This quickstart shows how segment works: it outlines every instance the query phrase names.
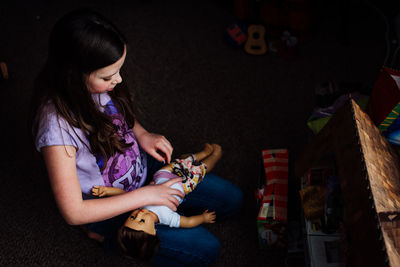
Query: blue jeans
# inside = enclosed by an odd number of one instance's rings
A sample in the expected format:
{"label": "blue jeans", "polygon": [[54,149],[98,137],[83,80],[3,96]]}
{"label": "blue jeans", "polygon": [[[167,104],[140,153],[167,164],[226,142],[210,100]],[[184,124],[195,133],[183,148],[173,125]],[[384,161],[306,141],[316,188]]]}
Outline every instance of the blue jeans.
{"label": "blue jeans", "polygon": [[[160,248],[158,253],[153,260],[154,266],[183,266],[187,265],[196,266],[206,266],[212,263],[217,259],[220,248],[219,240],[208,231],[204,226],[200,226],[193,228],[173,228],[163,225],[156,225],[157,235],[160,240]],[[218,221],[228,218],[238,212],[242,204],[242,192],[238,187],[227,181],[209,172],[204,178],[202,182],[198,184],[195,190],[186,196],[181,204],[178,208],[178,212],[183,215],[189,216],[202,213],[205,210],[215,211]],[[88,226],[89,230],[96,232],[105,236],[105,249],[109,252],[118,252],[116,240],[116,234],[117,230],[124,222],[130,213],[126,213],[106,221],[90,224]],[[148,174],[151,178],[155,172],[163,165],[148,155]]]}
{"label": "blue jeans", "polygon": [[[194,266],[206,266],[212,263],[217,259],[220,248],[219,240],[208,231],[204,226],[200,226],[193,228],[173,228],[163,225],[156,225],[157,235],[160,240],[160,249],[153,261],[155,266],[183,266],[187,265]],[[242,192],[238,187],[227,181],[211,173],[205,176],[202,182],[198,184],[195,190],[187,195],[179,207],[178,212],[187,216],[195,214],[200,214],[205,210],[215,211],[218,221],[225,219],[235,214],[240,208],[242,204]]]}

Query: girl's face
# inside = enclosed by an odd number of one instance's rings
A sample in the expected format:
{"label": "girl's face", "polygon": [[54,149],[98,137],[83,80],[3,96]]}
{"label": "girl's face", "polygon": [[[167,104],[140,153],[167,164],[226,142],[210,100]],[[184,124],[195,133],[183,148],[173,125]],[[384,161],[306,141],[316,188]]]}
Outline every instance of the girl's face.
{"label": "girl's face", "polygon": [[95,94],[104,93],[110,91],[112,91],[114,87],[118,84],[122,82],[122,78],[120,74],[120,70],[124,63],[126,56],[126,46],[124,52],[121,58],[117,61],[111,65],[102,68],[94,71],[88,76],[86,78],[86,85],[90,93]]}

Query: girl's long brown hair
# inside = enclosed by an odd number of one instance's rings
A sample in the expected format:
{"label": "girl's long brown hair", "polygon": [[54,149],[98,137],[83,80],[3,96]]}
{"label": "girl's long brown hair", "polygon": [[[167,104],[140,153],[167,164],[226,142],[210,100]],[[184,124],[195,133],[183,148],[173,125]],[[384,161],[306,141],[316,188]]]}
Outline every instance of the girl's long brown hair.
{"label": "girl's long brown hair", "polygon": [[[86,85],[86,78],[91,72],[110,65],[114,63],[122,57],[126,44],[125,38],[112,23],[99,14],[87,9],[83,9],[69,13],[59,20],[54,27],[50,36],[48,57],[45,65],[36,80],[31,109],[31,121],[34,138],[37,133],[40,116],[35,120],[35,114],[40,114],[42,108],[50,102],[54,104],[58,114],[72,126],[82,130],[89,142],[89,148],[92,153],[103,155],[106,164],[108,157],[114,155],[117,151],[121,152],[133,144],[127,144],[116,135],[117,130],[108,115],[101,112],[95,103]],[[123,81],[109,94],[115,105],[125,118],[129,128],[133,128],[135,120],[133,98]]]}

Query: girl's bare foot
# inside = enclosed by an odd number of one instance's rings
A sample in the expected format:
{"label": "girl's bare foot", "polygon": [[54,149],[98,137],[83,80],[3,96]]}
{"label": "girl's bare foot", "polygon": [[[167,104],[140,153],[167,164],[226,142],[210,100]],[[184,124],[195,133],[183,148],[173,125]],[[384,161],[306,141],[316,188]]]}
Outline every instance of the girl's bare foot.
{"label": "girl's bare foot", "polygon": [[101,235],[97,233],[90,231],[89,230],[86,226],[82,225],[80,226],[82,230],[86,233],[89,238],[94,240],[100,243],[104,243],[104,236]]}

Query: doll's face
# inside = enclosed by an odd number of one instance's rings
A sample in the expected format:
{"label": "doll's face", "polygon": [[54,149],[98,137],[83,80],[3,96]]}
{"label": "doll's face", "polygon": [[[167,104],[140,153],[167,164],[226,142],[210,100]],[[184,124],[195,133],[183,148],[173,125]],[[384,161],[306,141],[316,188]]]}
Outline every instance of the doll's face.
{"label": "doll's face", "polygon": [[149,234],[154,235],[156,234],[155,225],[157,218],[155,214],[150,211],[146,209],[135,209],[131,214],[125,222],[124,226],[139,231],[143,231]]}
{"label": "doll's face", "polygon": [[113,90],[116,85],[122,82],[122,78],[120,74],[120,70],[124,63],[126,56],[126,46],[124,52],[120,59],[111,65],[105,67],[94,71],[86,77],[86,85],[90,93],[94,94],[95,93],[101,94]]}

